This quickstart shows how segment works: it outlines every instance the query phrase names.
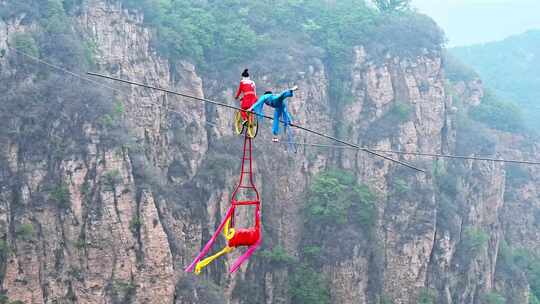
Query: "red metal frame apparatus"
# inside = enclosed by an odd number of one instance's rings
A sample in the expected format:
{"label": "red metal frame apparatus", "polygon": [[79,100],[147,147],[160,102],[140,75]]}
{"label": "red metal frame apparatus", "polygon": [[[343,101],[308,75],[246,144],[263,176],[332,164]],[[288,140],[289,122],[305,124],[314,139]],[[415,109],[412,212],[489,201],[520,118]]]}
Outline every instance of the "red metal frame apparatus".
{"label": "red metal frame apparatus", "polygon": [[[230,273],[234,273],[255,251],[261,243],[262,239],[260,228],[260,197],[255,185],[253,178],[252,149],[252,139],[246,135],[244,141],[240,179],[233,192],[231,198],[231,204],[224,218],[218,228],[195,259],[184,271],[189,272],[195,271],[198,274],[205,267],[219,257],[234,250],[235,248],[245,246],[249,249],[235,261],[230,269]],[[255,223],[254,227],[235,229],[235,212],[237,207],[255,205]],[[223,231],[227,241],[227,246],[217,253],[203,260],[203,258],[211,249],[218,236]],[[240,194],[247,191],[254,193],[255,197],[248,199],[239,199]],[[247,174],[248,178],[244,178]]]}

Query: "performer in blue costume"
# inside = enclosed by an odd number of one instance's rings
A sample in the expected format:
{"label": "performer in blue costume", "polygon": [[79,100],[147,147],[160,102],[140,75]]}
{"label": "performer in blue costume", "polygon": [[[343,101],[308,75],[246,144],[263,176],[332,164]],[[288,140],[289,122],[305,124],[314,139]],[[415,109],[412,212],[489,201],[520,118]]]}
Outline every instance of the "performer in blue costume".
{"label": "performer in blue costume", "polygon": [[298,86],[294,86],[293,88],[286,90],[279,94],[274,94],[270,91],[265,92],[257,101],[248,111],[252,111],[259,115],[259,116],[263,114],[263,108],[265,104],[275,109],[274,114],[274,118],[272,132],[274,136],[272,140],[277,143],[278,139],[279,129],[280,120],[283,121],[285,128],[291,123],[292,119],[287,109],[287,102],[285,98],[292,97],[294,91],[298,90]]}

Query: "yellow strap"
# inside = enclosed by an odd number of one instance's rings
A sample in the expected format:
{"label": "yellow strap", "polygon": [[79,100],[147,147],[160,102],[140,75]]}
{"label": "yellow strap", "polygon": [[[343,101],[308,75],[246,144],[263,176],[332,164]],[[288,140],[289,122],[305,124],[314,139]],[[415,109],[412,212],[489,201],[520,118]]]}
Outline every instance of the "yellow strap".
{"label": "yellow strap", "polygon": [[234,248],[232,247],[227,246],[224,248],[219,252],[201,261],[200,261],[196,264],[194,273],[196,274],[200,274],[201,270],[212,262],[216,259],[223,255],[228,253],[234,250]]}
{"label": "yellow strap", "polygon": [[233,238],[235,231],[235,229],[231,227],[230,226],[230,222],[231,218],[229,217],[227,220],[227,221],[224,228],[224,235],[227,240],[231,240]]}
{"label": "yellow strap", "polygon": [[[198,262],[195,267],[195,274],[200,274],[201,270],[215,260],[221,256],[230,252],[235,249],[232,247],[227,246],[224,248],[219,252]],[[229,216],[225,225],[223,233],[226,239],[229,240],[233,238],[235,232],[234,228],[230,227],[230,223],[231,219]]]}

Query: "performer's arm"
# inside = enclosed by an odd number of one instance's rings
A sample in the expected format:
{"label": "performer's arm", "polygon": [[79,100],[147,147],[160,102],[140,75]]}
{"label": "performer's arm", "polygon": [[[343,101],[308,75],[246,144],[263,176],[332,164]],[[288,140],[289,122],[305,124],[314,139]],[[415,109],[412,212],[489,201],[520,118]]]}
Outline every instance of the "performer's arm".
{"label": "performer's arm", "polygon": [[235,96],[235,99],[238,99],[241,93],[241,87],[242,85],[241,82],[238,88],[237,92]]}
{"label": "performer's arm", "polygon": [[253,109],[256,109],[263,104],[264,104],[265,101],[267,97],[268,96],[264,95],[260,97],[255,104],[254,104],[247,110],[249,111],[253,111]]}

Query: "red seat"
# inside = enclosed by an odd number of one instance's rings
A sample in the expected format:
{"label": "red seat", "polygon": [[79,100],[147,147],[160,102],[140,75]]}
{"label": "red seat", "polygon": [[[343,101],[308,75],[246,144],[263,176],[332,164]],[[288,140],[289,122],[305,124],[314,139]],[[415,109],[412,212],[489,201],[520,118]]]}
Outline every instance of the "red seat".
{"label": "red seat", "polygon": [[260,231],[259,227],[255,227],[253,228],[247,228],[237,229],[234,234],[233,238],[228,241],[228,246],[230,247],[247,246],[251,246],[253,245],[259,240],[260,236]]}
{"label": "red seat", "polygon": [[[257,200],[253,201],[233,202],[233,206],[252,205],[256,206],[254,213],[255,219],[255,226],[248,228],[236,228],[233,236],[228,242],[228,247],[250,246],[254,245],[259,241],[260,237],[260,202]],[[231,225],[234,225],[234,218],[235,214],[233,210],[231,215],[233,220]]]}

